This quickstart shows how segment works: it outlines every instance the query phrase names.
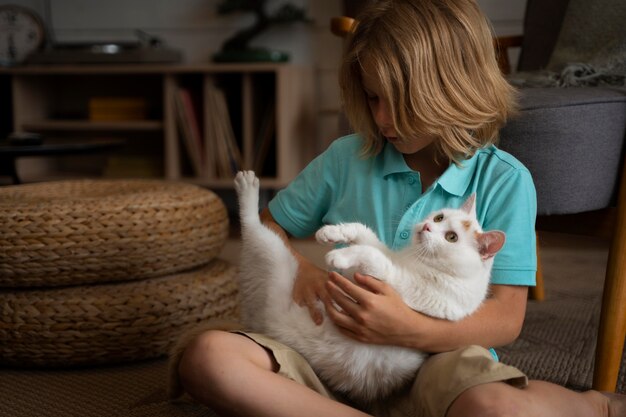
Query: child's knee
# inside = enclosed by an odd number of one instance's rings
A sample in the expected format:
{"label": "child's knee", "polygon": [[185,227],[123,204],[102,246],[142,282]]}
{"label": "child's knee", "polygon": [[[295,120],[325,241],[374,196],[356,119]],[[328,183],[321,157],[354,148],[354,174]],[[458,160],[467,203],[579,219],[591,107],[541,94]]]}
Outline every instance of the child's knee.
{"label": "child's knee", "polygon": [[520,399],[523,394],[523,391],[501,382],[494,382],[475,386],[466,390],[457,397],[448,410],[445,417],[467,417],[471,416],[492,417],[521,417],[523,408]]}
{"label": "child's knee", "polygon": [[210,330],[195,337],[187,346],[183,352],[178,365],[178,372],[181,384],[192,396],[195,387],[201,386],[205,389],[214,385],[222,374],[218,369],[224,366],[222,355],[223,352],[228,352],[227,347],[227,332]]}

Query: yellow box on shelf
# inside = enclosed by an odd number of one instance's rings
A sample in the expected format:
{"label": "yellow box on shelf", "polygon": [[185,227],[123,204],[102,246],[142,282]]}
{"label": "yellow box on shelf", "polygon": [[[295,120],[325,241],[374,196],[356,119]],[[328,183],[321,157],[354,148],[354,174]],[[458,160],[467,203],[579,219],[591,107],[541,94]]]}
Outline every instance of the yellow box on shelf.
{"label": "yellow box on shelf", "polygon": [[120,121],[143,120],[147,119],[148,111],[148,104],[146,98],[136,97],[93,97],[89,99],[89,119],[93,121]]}

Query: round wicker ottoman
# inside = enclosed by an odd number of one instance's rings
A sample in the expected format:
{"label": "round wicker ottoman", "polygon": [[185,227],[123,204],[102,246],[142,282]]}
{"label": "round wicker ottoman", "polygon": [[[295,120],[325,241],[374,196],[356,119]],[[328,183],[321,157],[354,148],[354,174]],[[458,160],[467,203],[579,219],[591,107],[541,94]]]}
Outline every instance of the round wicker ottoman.
{"label": "round wicker ottoman", "polygon": [[0,287],[42,287],[141,279],[175,273],[206,264],[220,252],[228,234],[228,214],[220,198],[211,191],[189,184],[152,180],[83,180],[53,182],[5,187],[0,187]]}
{"label": "round wicker ottoman", "polygon": [[0,363],[6,365],[35,366],[58,366],[124,362],[166,355],[182,332],[202,321],[214,318],[238,319],[238,301],[235,274],[237,268],[224,261],[217,258],[207,265],[193,271],[162,277],[130,282],[35,290],[0,291]]}

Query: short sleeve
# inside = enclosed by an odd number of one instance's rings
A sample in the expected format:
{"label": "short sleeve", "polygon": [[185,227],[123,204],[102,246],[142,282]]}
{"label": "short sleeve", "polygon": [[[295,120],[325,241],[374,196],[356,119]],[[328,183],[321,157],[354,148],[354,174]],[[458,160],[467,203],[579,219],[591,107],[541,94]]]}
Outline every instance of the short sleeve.
{"label": "short sleeve", "polygon": [[268,206],[271,213],[276,222],[291,235],[297,238],[301,238],[309,236],[316,232],[322,225],[322,220],[330,205],[333,194],[332,180],[338,165],[334,160],[334,154],[332,145],[325,151],[308,164],[286,188],[278,192],[276,196],[271,200]]}
{"label": "short sleeve", "polygon": [[530,173],[525,169],[515,169],[492,186],[488,193],[482,224],[484,230],[502,230],[506,235],[505,245],[493,260],[491,284],[520,285],[534,286],[537,268],[535,223],[536,217],[536,192]]}

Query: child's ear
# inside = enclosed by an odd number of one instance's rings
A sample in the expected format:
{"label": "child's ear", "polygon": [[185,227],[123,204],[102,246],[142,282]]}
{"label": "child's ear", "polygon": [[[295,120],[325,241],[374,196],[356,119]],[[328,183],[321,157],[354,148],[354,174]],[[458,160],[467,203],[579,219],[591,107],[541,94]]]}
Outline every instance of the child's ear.
{"label": "child's ear", "polygon": [[496,255],[497,252],[501,250],[504,245],[505,241],[505,233],[497,230],[477,234],[477,238],[479,250],[479,252],[483,260],[488,259]]}
{"label": "child's ear", "polygon": [[472,193],[463,204],[460,209],[476,218],[476,203],[475,205],[476,197],[476,193]]}

